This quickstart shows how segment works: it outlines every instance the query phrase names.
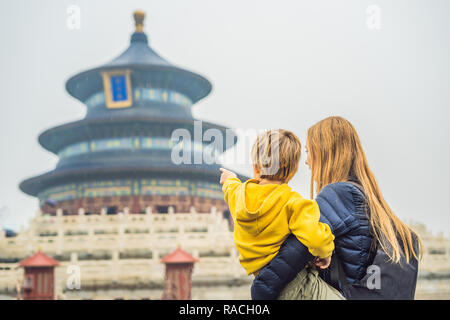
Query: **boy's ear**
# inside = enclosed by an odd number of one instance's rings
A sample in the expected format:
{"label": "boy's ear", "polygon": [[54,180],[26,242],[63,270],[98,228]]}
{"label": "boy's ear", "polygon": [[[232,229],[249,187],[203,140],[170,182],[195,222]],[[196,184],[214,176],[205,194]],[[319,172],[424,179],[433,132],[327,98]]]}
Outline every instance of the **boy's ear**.
{"label": "boy's ear", "polygon": [[259,176],[260,175],[260,171],[258,167],[255,165],[253,165],[254,174],[255,176]]}

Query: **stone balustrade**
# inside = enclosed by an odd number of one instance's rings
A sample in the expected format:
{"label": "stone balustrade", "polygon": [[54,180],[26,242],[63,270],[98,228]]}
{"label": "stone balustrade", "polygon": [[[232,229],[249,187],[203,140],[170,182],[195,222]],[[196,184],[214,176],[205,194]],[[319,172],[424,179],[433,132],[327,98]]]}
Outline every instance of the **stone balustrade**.
{"label": "stone balustrade", "polygon": [[[223,278],[231,283],[236,279],[241,279],[249,285],[252,277],[246,276],[244,269],[238,264],[238,253],[233,242],[233,236],[227,220],[223,219],[223,215],[214,208],[208,213],[199,213],[193,208],[187,213],[176,213],[170,208],[167,214],[154,214],[149,207],[144,214],[130,213],[127,208],[118,214],[108,215],[105,210],[93,215],[87,215],[82,207],[76,215],[63,215],[61,209],[53,216],[41,212],[30,222],[30,226],[14,237],[6,237],[4,232],[0,231],[0,276],[0,293],[12,293],[23,278],[23,270],[18,267],[18,261],[28,256],[39,248],[60,260],[60,265],[56,269],[56,286],[60,293],[67,290],[66,281],[70,275],[67,271],[69,267],[74,265],[80,267],[82,287],[100,287],[114,284],[126,286],[152,283],[157,286],[162,286],[164,265],[159,260],[165,255],[175,249],[178,244],[199,260],[194,266],[193,281],[202,281],[223,283]],[[421,261],[418,288],[419,295],[428,296],[434,282],[428,275],[433,274],[445,275],[450,273],[450,241],[441,237],[434,237],[426,233],[421,236],[425,250]]]}
{"label": "stone balustrade", "polygon": [[0,292],[15,290],[16,283],[22,281],[23,274],[18,266],[18,261],[31,254],[39,248],[60,260],[60,265],[56,269],[57,285],[62,293],[69,275],[66,271],[70,265],[79,266],[81,274],[81,286],[96,286],[117,283],[150,282],[161,283],[164,276],[160,259],[181,244],[184,250],[192,253],[199,261],[194,268],[194,279],[225,277],[231,279],[238,278],[249,279],[238,262],[236,249],[233,242],[233,236],[227,220],[214,208],[208,213],[197,213],[193,207],[189,213],[176,213],[170,207],[167,214],[154,214],[149,207],[144,214],[129,213],[128,207],[118,214],[107,215],[105,209],[97,214],[86,215],[84,209],[80,208],[77,215],[63,215],[62,210],[57,210],[56,215],[50,215],[40,212],[32,220],[28,229],[11,238],[0,235],[0,256],[17,262],[0,263]]}

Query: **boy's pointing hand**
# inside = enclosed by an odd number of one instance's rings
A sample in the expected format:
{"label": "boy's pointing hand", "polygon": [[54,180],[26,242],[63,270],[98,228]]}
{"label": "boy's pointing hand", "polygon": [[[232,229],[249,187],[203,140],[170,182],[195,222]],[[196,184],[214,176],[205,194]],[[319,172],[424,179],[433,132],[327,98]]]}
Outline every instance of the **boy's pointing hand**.
{"label": "boy's pointing hand", "polygon": [[234,173],[226,169],[222,168],[220,168],[220,170],[222,173],[220,179],[220,184],[222,184],[229,178],[233,177],[237,177],[238,176]]}

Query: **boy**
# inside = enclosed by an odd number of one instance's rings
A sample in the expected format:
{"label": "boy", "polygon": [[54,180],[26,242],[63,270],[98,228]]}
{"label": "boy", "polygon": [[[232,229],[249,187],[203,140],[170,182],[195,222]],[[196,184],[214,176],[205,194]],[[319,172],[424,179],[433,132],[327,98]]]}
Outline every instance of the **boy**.
{"label": "boy", "polygon": [[[268,131],[259,136],[253,146],[251,155],[253,164],[254,178],[242,183],[233,172],[220,168],[222,174],[220,180],[225,197],[235,224],[234,240],[240,254],[239,261],[248,274],[257,275],[259,271],[273,259],[290,233],[292,233],[308,248],[312,255],[317,257],[314,264],[321,268],[327,268],[330,263],[330,259],[334,246],[334,238],[328,225],[323,223],[319,222],[320,212],[317,203],[312,200],[305,199],[297,193],[291,190],[287,183],[295,174],[298,169],[301,151],[301,144],[296,135],[289,131],[280,129]],[[298,285],[288,284],[290,294],[282,293],[285,299],[299,299],[308,298],[304,295],[315,296],[294,287],[302,286],[309,281],[307,271],[301,271],[295,280]],[[323,280],[316,276],[313,280],[321,285],[327,286]],[[312,290],[317,290],[317,285],[311,286]]]}

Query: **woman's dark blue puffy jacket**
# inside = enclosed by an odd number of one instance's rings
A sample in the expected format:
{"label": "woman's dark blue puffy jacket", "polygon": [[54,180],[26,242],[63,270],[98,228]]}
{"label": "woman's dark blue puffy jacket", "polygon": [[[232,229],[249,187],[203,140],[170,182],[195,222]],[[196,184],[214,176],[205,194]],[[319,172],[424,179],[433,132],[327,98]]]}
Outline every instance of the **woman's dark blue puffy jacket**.
{"label": "woman's dark blue puffy jacket", "polygon": [[[353,184],[342,182],[327,185],[321,190],[316,199],[320,209],[321,215],[320,221],[328,224],[335,237],[335,253],[339,258],[349,283],[353,283],[359,280],[365,275],[366,269],[372,260],[371,248],[373,237],[365,208],[365,198],[362,192]],[[261,270],[258,276],[254,279],[251,290],[252,298],[258,300],[276,299],[284,288],[306,265],[313,258],[307,249],[292,233],[283,244],[275,258]],[[321,274],[325,281],[330,282],[328,269]]]}

